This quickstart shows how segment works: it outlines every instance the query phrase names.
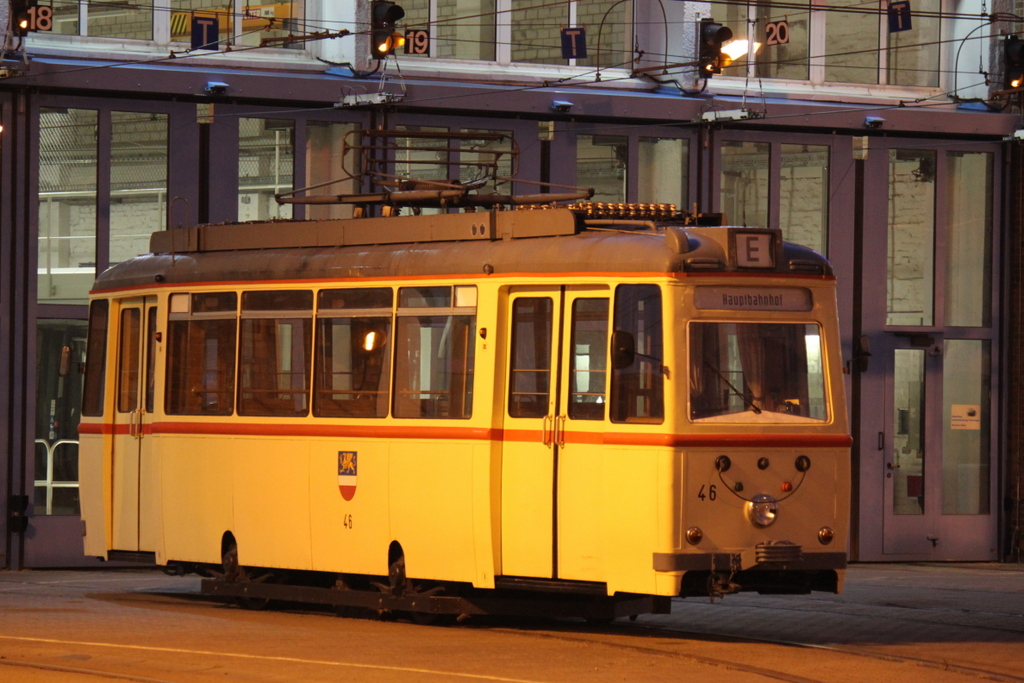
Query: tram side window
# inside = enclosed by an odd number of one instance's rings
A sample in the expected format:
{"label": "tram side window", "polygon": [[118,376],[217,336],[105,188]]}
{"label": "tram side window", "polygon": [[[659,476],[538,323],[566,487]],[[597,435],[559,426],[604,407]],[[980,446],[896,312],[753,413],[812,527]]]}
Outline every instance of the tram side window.
{"label": "tram side window", "polygon": [[355,417],[378,418],[387,416],[389,403],[390,362],[393,292],[390,288],[358,288],[320,291],[317,305],[316,356],[314,415],[321,417]]}
{"label": "tram side window", "polygon": [[109,300],[94,300],[90,306],[83,400],[82,414],[88,416],[101,416],[103,412],[106,368],[106,351],[109,311]]}
{"label": "tram side window", "polygon": [[309,413],[313,300],[313,293],[309,290],[243,291],[240,330],[238,415],[302,417]]}
{"label": "tram side window", "polygon": [[549,409],[553,307],[551,297],[521,297],[514,300],[512,310],[511,361],[508,404],[509,416],[519,418],[537,418],[547,416]]}
{"label": "tram side window", "polygon": [[155,409],[155,402],[156,348],[158,341],[157,318],[157,309],[155,306],[148,308],[147,321],[146,370],[146,381],[145,412],[152,414]]}
{"label": "tram side window", "polygon": [[141,319],[140,308],[125,308],[121,313],[119,364],[119,379],[117,393],[118,412],[126,413],[135,410],[138,404],[139,376],[139,343]]}
{"label": "tram side window", "polygon": [[396,332],[395,385],[393,415],[400,418],[438,418],[457,419],[471,417],[474,359],[477,290],[475,286],[400,287]]}
{"label": "tram side window", "polygon": [[616,288],[614,319],[615,338],[621,340],[629,339],[632,352],[613,364],[611,387],[611,417],[613,422],[661,423],[664,419],[663,362],[663,334],[661,293],[657,285],[622,285]]}
{"label": "tram side window", "polygon": [[229,415],[233,413],[237,322],[237,294],[233,292],[172,294],[170,300],[166,399],[167,413],[190,415]]}
{"label": "tram side window", "polygon": [[568,414],[571,419],[603,420],[605,416],[605,405],[608,345],[608,300],[604,298],[581,298],[574,301],[572,307],[572,329],[570,367],[570,378],[571,386]]}

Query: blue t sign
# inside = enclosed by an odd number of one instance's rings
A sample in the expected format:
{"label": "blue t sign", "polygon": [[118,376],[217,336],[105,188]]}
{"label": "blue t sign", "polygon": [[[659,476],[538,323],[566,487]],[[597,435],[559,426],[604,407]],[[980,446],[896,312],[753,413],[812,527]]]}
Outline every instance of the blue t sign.
{"label": "blue t sign", "polygon": [[192,50],[204,49],[207,50],[218,50],[219,30],[219,21],[217,17],[205,16],[193,16],[191,24],[191,46]]}
{"label": "blue t sign", "polygon": [[584,28],[561,28],[562,59],[583,59],[587,57],[586,37]]}
{"label": "blue t sign", "polygon": [[911,9],[909,0],[901,0],[889,3],[888,12],[889,29],[890,33],[912,30]]}

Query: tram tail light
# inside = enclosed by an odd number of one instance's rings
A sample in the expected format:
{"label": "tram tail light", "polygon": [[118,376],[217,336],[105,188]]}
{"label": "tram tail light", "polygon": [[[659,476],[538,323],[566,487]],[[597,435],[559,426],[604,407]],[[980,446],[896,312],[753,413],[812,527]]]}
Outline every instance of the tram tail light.
{"label": "tram tail light", "polygon": [[829,545],[833,541],[835,536],[834,532],[831,528],[827,527],[822,527],[818,533],[818,538],[819,542],[823,545]]}
{"label": "tram tail light", "polygon": [[698,527],[694,526],[687,529],[685,536],[688,543],[695,545],[699,544],[703,538],[703,531]]}

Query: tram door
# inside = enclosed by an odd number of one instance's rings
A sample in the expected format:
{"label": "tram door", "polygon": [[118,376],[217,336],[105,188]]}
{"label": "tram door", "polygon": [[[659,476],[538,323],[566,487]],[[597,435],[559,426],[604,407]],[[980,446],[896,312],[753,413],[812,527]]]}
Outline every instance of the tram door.
{"label": "tram door", "polygon": [[[507,328],[508,352],[502,468],[502,576],[558,578],[558,493],[559,459],[566,447],[567,425],[573,418],[603,419],[604,381],[607,350],[608,287],[565,286],[561,287],[516,287],[510,291]],[[570,401],[576,401],[581,406],[570,412]]]}
{"label": "tram door", "polygon": [[955,560],[996,559],[990,437],[992,416],[990,392],[989,341],[980,339],[943,339],[935,333],[910,336],[887,335],[884,431],[878,432],[884,507],[883,554],[892,559]]}
{"label": "tram door", "polygon": [[147,482],[154,481],[148,435],[150,428],[154,397],[155,349],[157,310],[154,297],[122,300],[120,308],[117,327],[116,395],[113,414],[112,493],[113,504],[112,549],[127,551],[152,551],[155,547],[155,531],[152,496],[147,495]]}

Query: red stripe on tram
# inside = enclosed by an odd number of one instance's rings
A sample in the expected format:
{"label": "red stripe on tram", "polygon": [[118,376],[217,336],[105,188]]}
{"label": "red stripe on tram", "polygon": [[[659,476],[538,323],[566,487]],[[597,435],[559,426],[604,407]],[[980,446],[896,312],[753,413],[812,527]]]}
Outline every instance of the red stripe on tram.
{"label": "red stripe on tram", "polygon": [[[407,426],[385,425],[302,425],[250,423],[158,422],[142,426],[145,434],[246,436],[370,438],[408,440],[496,441],[526,443],[543,443],[545,434],[542,430]],[[558,441],[571,444],[687,448],[763,447],[768,448],[847,448],[854,442],[848,434],[679,434],[576,431],[560,431]],[[130,433],[128,423],[80,423],[79,434],[103,434],[126,435]],[[556,436],[549,432],[549,438]]]}

